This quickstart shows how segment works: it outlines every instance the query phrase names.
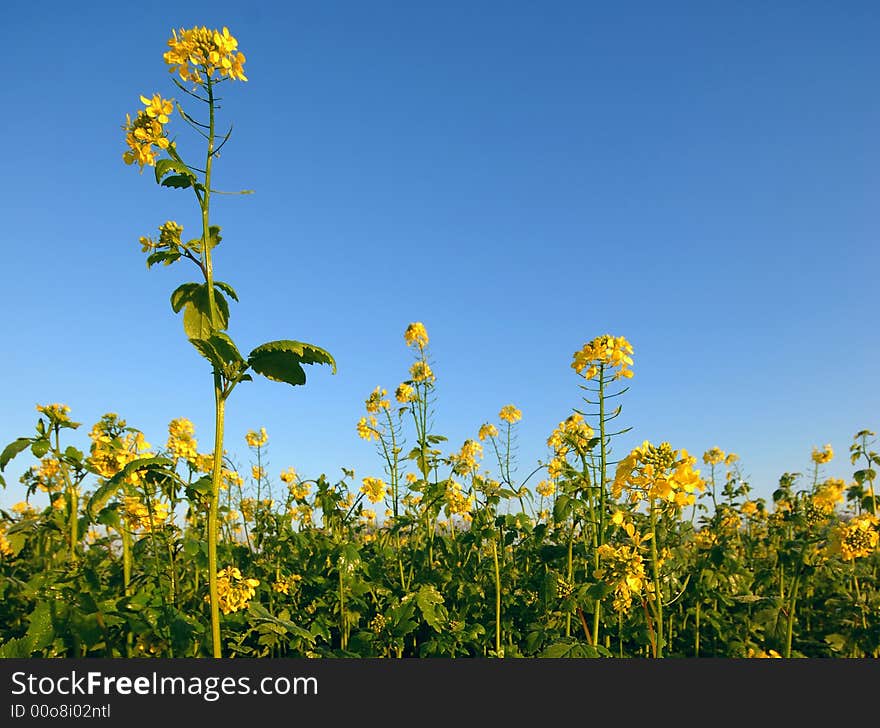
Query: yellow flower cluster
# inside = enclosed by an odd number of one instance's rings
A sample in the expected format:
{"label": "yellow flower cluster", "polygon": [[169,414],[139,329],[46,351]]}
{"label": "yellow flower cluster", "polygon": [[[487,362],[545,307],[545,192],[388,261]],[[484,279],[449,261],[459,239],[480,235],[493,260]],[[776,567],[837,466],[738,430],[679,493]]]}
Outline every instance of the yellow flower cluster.
{"label": "yellow flower cluster", "polygon": [[627,491],[632,502],[642,500],[657,501],[678,507],[692,504],[695,500],[695,491],[705,489],[705,483],[693,467],[696,460],[684,450],[676,451],[666,442],[656,446],[645,440],[642,445],[636,448],[619,463],[612,486],[612,493],[615,498],[619,498],[623,491]]}
{"label": "yellow flower cluster", "polygon": [[228,566],[217,573],[217,584],[220,610],[225,614],[236,612],[247,607],[249,602],[255,596],[255,588],[261,583],[256,579],[243,577],[239,568]]}
{"label": "yellow flower cluster", "polygon": [[307,504],[301,504],[288,510],[288,514],[294,522],[299,522],[302,526],[311,525],[313,513],[311,506]]}
{"label": "yellow flower cluster", "polygon": [[370,477],[364,477],[361,492],[365,494],[371,503],[377,503],[385,497],[386,489],[386,484],[382,479]]}
{"label": "yellow flower cluster", "polygon": [[[97,423],[90,433],[93,444],[88,462],[102,478],[110,478],[117,474],[129,463],[140,457],[147,456],[150,444],[145,441],[143,433],[139,432],[127,432],[122,437],[110,438],[106,431],[99,430],[101,423]],[[136,470],[127,478],[127,482],[132,485],[138,485],[141,480]]]}
{"label": "yellow flower cluster", "polygon": [[843,499],[846,488],[846,483],[842,479],[836,478],[829,478],[822,483],[817,488],[811,499],[814,506],[823,513],[830,514],[838,503]]}
{"label": "yellow flower cluster", "polygon": [[543,497],[550,497],[554,495],[556,491],[556,485],[552,481],[546,480],[542,480],[537,484],[536,489],[537,493]]}
{"label": "yellow flower cluster", "polygon": [[406,404],[418,400],[418,395],[416,391],[412,386],[405,382],[398,386],[395,392],[395,397],[398,402],[402,404]]}
{"label": "yellow flower cluster", "polygon": [[208,453],[204,454],[198,454],[190,461],[195,470],[202,473],[210,473],[213,469],[213,459],[214,461],[213,453]]}
{"label": "yellow flower cluster", "polygon": [[483,449],[481,444],[477,441],[468,438],[463,444],[461,450],[457,453],[452,454],[449,459],[454,472],[460,475],[464,475],[477,470],[479,466],[478,460],[483,457]]}
{"label": "yellow flower cluster", "polygon": [[497,428],[494,424],[486,423],[479,428],[478,435],[479,440],[483,441],[488,438],[493,438],[498,436],[498,432]]}
{"label": "yellow flower cluster", "polygon": [[362,417],[357,424],[357,433],[360,438],[367,441],[375,440],[379,441],[378,422],[375,416],[369,414],[369,417]]}
{"label": "yellow flower cluster", "polygon": [[499,417],[502,420],[512,424],[518,422],[522,417],[521,411],[511,404],[505,406],[500,410]]}
{"label": "yellow flower cluster", "polygon": [[298,475],[293,467],[291,467],[281,472],[280,479],[288,486],[288,490],[291,496],[296,500],[303,500],[308,497],[311,488],[310,484],[303,482],[299,479]]}
{"label": "yellow flower cluster", "polygon": [[52,424],[68,423],[70,420],[69,415],[70,411],[70,407],[63,404],[56,403],[45,405],[37,405],[36,408],[39,412],[46,415]]}
{"label": "yellow flower cluster", "polygon": [[409,324],[404,334],[405,343],[409,346],[416,346],[419,350],[423,350],[427,345],[429,340],[425,326],[420,322],[414,322]]}
{"label": "yellow flower cluster", "polygon": [[155,166],[158,153],[154,146],[162,150],[167,149],[170,144],[165,127],[173,110],[173,100],[163,99],[158,93],[149,98],[142,95],[140,99],[147,107],[139,111],[133,121],[130,114],[126,114],[126,122],[123,128],[125,132],[125,141],[128,148],[123,154],[123,161],[129,165],[137,163],[141,172],[144,166]]}
{"label": "yellow flower cluster", "polygon": [[0,532],[0,557],[5,557],[13,555],[13,551],[12,547],[10,543],[6,537],[5,533]]}
{"label": "yellow flower cluster", "polygon": [[776,650],[770,649],[769,651],[759,650],[749,647],[746,657],[750,659],[754,658],[769,659],[782,659],[782,656]]}
{"label": "yellow flower cluster", "polygon": [[594,378],[600,370],[608,367],[612,369],[617,368],[613,378],[631,378],[634,372],[629,368],[633,363],[632,355],[633,348],[626,338],[621,336],[617,337],[605,334],[595,338],[573,354],[572,368],[588,380]]}
{"label": "yellow flower cluster", "polygon": [[61,468],[61,463],[58,459],[47,456],[40,461],[40,466],[37,475],[40,489],[45,492],[52,493],[63,489],[63,482]]}
{"label": "yellow flower cluster", "polygon": [[203,26],[172,31],[172,36],[167,43],[170,49],[162,55],[172,73],[176,72],[183,81],[201,84],[210,79],[217,80],[225,78],[234,80],[247,81],[243,68],[246,59],[243,53],[237,51],[239,41],[229,33],[228,28],[223,27],[222,31],[211,30]]}
{"label": "yellow flower cluster", "polygon": [[292,592],[295,592],[301,583],[303,576],[296,574],[285,576],[278,576],[272,586],[273,590],[277,593],[288,595]]}
{"label": "yellow flower cluster", "polygon": [[880,532],[878,528],[880,522],[873,514],[865,512],[838,526],[832,544],[832,549],[837,551],[845,561],[851,561],[858,558],[864,558],[874,553],[877,549],[880,542]]}
{"label": "yellow flower cluster", "polygon": [[261,481],[266,479],[267,475],[265,468],[257,465],[252,465],[252,472],[251,470],[253,480],[257,481]]}
{"label": "yellow flower cluster", "polygon": [[122,514],[130,530],[149,533],[156,529],[161,527],[168,517],[169,513],[169,507],[166,503],[152,502],[152,519],[149,507],[136,496],[125,496],[123,503]]}
{"label": "yellow flower cluster", "polygon": [[178,418],[171,421],[168,426],[169,436],[166,446],[169,452],[173,457],[187,459],[187,460],[194,459],[197,455],[197,442],[194,436],[195,429],[193,423],[186,418]]}
{"label": "yellow flower cluster", "polygon": [[648,595],[653,590],[644,567],[644,561],[636,546],[626,545],[614,546],[605,542],[597,550],[601,565],[594,572],[594,576],[613,588],[613,608],[620,613],[627,613],[631,607],[634,596]]}
{"label": "yellow flower cluster", "polygon": [[427,362],[420,360],[412,364],[409,371],[412,381],[419,382],[433,383],[436,378],[431,368]]}
{"label": "yellow flower cluster", "polygon": [[813,448],[811,458],[814,463],[819,464],[825,464],[829,462],[833,459],[833,450],[830,444],[826,444],[823,449]]}
{"label": "yellow flower cluster", "polygon": [[265,427],[261,427],[258,433],[252,430],[248,431],[245,437],[246,443],[249,447],[258,448],[266,445],[268,441],[268,435]]}
{"label": "yellow flower cluster", "polygon": [[371,393],[365,402],[366,409],[368,413],[378,413],[382,408],[386,410],[390,408],[390,402],[386,399],[387,391],[378,386],[377,386],[375,390]]}
{"label": "yellow flower cluster", "polygon": [[587,424],[579,413],[573,413],[554,429],[547,441],[548,446],[552,448],[556,458],[564,458],[568,453],[573,451],[578,455],[583,455],[589,450],[589,442],[594,436],[594,430]]}
{"label": "yellow flower cluster", "polygon": [[446,488],[445,497],[445,511],[447,516],[470,514],[475,502],[475,497],[473,494],[467,495],[464,492],[461,484],[452,480]]}

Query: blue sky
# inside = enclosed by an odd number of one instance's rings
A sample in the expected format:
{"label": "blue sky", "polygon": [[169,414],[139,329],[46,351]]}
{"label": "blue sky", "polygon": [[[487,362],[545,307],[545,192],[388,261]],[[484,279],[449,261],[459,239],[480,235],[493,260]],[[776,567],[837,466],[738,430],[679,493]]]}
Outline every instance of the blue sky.
{"label": "blue sky", "polygon": [[[191,417],[204,451],[211,450],[213,402],[209,367],[190,346],[168,301],[171,290],[194,275],[182,265],[147,271],[137,240],[171,218],[198,235],[197,209],[191,194],[156,187],[150,174],[122,164],[122,124],[142,93],[179,97],[161,57],[172,28],[227,25],[247,57],[248,83],[225,85],[220,124],[234,123],[234,134],[215,167],[218,188],[256,190],[251,196],[216,198],[211,214],[225,237],[215,256],[216,275],[238,289],[229,331],[244,351],[271,339],[293,338],[323,346],[337,357],[338,375],[313,366],[305,388],[260,381],[240,387],[228,403],[227,448],[243,467],[250,463],[243,434],[264,425],[270,434],[270,473],[293,465],[305,475],[381,475],[381,461],[354,430],[366,397],[377,384],[393,392],[412,362],[401,335],[411,320],[427,326],[438,387],[435,430],[457,447],[509,402],[523,410],[518,432],[519,475],[525,476],[546,453],[545,437],[579,403],[579,380],[570,367],[573,352],[598,334],[625,335],[634,345],[635,375],[619,422],[635,429],[618,444],[618,454],[647,438],[698,454],[714,445],[739,454],[757,495],[768,498],[782,472],[808,470],[811,449],[829,442],[838,454],[825,473],[849,478],[848,446],[858,429],[878,429],[876,278],[878,247],[880,8],[871,2],[724,3],[454,2],[188,3],[157,10],[117,3],[66,3],[6,2],[0,40],[14,67],[5,77],[3,179],[0,445],[32,432],[38,403],[65,402],[84,425],[71,442],[85,448],[87,428],[105,412],[116,412],[160,446],[172,417]],[[3,504],[22,499],[18,477],[30,462],[23,454],[8,467]],[[197,142],[176,119],[179,146],[196,154]]]}

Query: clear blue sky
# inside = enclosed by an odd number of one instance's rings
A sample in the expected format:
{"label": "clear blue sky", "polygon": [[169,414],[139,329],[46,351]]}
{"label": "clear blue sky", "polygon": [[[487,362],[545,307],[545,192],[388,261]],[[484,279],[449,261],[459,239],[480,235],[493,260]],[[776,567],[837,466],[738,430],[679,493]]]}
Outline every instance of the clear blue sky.
{"label": "clear blue sky", "polygon": [[[305,475],[381,475],[381,461],[354,430],[366,396],[378,384],[393,392],[412,362],[401,335],[411,320],[426,324],[438,383],[436,429],[456,447],[509,402],[520,407],[519,473],[524,476],[546,452],[545,437],[579,402],[578,378],[570,368],[572,352],[600,333],[624,335],[634,344],[635,373],[620,422],[635,427],[618,451],[649,438],[699,454],[712,445],[738,453],[758,495],[769,497],[782,471],[806,471],[812,447],[831,443],[838,455],[825,472],[848,478],[847,448],[858,429],[878,429],[877,341],[878,193],[880,189],[880,6],[873,2],[629,2],[186,2],[158,10],[121,2],[64,3],[4,2],[0,40],[10,67],[4,78],[0,316],[0,446],[32,431],[38,403],[65,402],[84,425],[71,442],[85,448],[89,426],[107,411],[118,412],[155,444],[165,443],[167,421],[183,415],[195,421],[202,450],[211,450],[212,400],[210,369],[188,343],[168,300],[171,290],[194,275],[183,265],[147,271],[137,240],[171,218],[196,236],[199,223],[191,194],[164,189],[122,162],[124,114],[137,110],[141,93],[180,97],[161,58],[172,28],[227,25],[247,56],[248,83],[225,85],[221,124],[234,121],[235,131],[215,169],[219,189],[255,189],[253,196],[216,198],[212,215],[225,237],[215,256],[216,275],[238,288],[229,331],[244,351],[270,339],[293,338],[323,346],[337,357],[339,373],[312,366],[305,388],[259,380],[239,387],[228,405],[227,449],[246,467],[245,431],[265,425],[270,435],[270,473],[293,465]],[[22,499],[18,477],[30,460],[23,454],[10,465],[1,504]],[[195,151],[195,142],[176,119],[180,146]]]}

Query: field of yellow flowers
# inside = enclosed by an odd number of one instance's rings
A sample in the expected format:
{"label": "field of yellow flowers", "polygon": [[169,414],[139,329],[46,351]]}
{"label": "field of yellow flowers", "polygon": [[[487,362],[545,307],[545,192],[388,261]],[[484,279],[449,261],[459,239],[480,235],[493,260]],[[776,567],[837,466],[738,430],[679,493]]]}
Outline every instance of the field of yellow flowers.
{"label": "field of yellow flowers", "polygon": [[[522,414],[513,404],[502,408],[495,422],[481,423],[476,436],[450,451],[427,424],[435,392],[425,327],[415,322],[404,333],[413,361],[393,396],[378,388],[369,394],[356,430],[376,451],[386,477],[312,479],[290,467],[272,475],[262,466],[270,435],[263,429],[246,434],[252,470],[239,474],[224,458],[220,472],[216,579],[220,655],[376,657],[600,657],[876,657],[880,648],[880,598],[875,585],[880,558],[874,484],[878,454],[871,449],[871,431],[858,432],[849,453],[855,469],[853,482],[822,477],[822,466],[835,457],[829,446],[813,449],[810,475],[784,474],[771,502],[751,498],[735,456],[712,447],[698,459],[668,443],[643,443],[615,464],[609,460],[610,423],[619,411],[606,406],[621,379],[631,376],[632,348],[623,337],[599,336],[574,354],[572,366],[591,388],[593,408],[585,417],[576,411],[548,435],[548,457],[523,483],[510,480],[511,442]],[[38,510],[25,501],[0,514],[0,656],[208,656],[214,653],[210,607],[208,540],[212,499],[213,453],[200,453],[193,424],[183,418],[170,421],[165,444],[156,448],[117,414],[107,414],[90,428],[87,454],[65,443],[65,435],[78,426],[65,404],[38,405],[35,432],[8,445],[0,457],[3,468],[15,456],[36,458],[20,480],[29,495],[47,493],[51,504]],[[417,444],[407,453],[398,445],[405,440]]]}
{"label": "field of yellow flowers", "polygon": [[[407,326],[402,339],[411,360],[392,395],[380,387],[368,393],[356,431],[378,458],[384,476],[356,479],[350,470],[337,483],[289,468],[271,474],[264,465],[270,434],[263,429],[246,434],[251,472],[236,472],[224,436],[226,406],[237,386],[259,376],[290,386],[306,385],[305,365],[337,366],[332,354],[318,346],[288,339],[265,342],[244,355],[228,333],[229,299],[239,300],[232,285],[215,277],[212,252],[222,238],[211,217],[212,168],[229,136],[217,133],[217,86],[246,80],[243,55],[230,31],[196,27],[173,32],[164,57],[178,89],[199,112],[154,93],[125,122],[123,162],[154,170],[156,184],[192,195],[203,225],[195,238],[184,240],[182,226],[170,219],[139,241],[149,265],[189,264],[197,279],[174,290],[170,302],[195,350],[210,366],[215,419],[208,446],[185,417],[171,421],[161,444],[111,412],[89,427],[87,452],[69,442],[79,424],[66,403],[38,404],[34,429],[0,451],[0,472],[15,458],[33,458],[20,480],[25,498],[0,516],[0,657],[880,657],[880,594],[876,588],[880,555],[875,483],[879,458],[871,430],[856,432],[850,448],[853,481],[824,477],[823,468],[835,455],[829,446],[812,450],[812,473],[783,473],[771,501],[753,496],[734,455],[713,447],[698,457],[669,442],[645,442],[620,458],[611,458],[627,380],[633,376],[633,346],[621,335],[600,334],[572,354],[571,368],[581,380],[582,402],[547,436],[547,457],[524,479],[513,478],[513,445],[522,413],[513,403],[501,408],[495,421],[475,424],[474,437],[452,448],[431,418],[437,395],[427,329],[418,321]],[[179,148],[167,131],[174,113],[206,140],[200,158]],[[48,496],[48,506],[33,507],[34,495]]]}

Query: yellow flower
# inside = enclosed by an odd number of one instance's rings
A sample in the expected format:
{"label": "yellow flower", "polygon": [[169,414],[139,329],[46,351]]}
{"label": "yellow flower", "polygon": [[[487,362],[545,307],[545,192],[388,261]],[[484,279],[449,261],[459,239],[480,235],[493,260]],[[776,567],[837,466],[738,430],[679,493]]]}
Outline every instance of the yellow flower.
{"label": "yellow flower", "polygon": [[657,501],[670,507],[680,507],[694,502],[695,498],[694,491],[705,489],[705,482],[694,468],[695,458],[689,455],[686,450],[677,451],[672,449],[669,443],[664,442],[657,446],[645,441],[640,447],[636,448],[619,463],[612,486],[612,494],[616,499],[626,490],[632,502],[641,500]]}
{"label": "yellow flower", "polygon": [[592,379],[605,367],[612,369],[617,368],[613,378],[630,378],[634,375],[629,368],[633,363],[631,356],[633,349],[630,343],[622,336],[616,337],[607,334],[595,338],[573,354],[572,368],[586,379]]}
{"label": "yellow flower", "polygon": [[413,363],[410,368],[411,379],[416,382],[435,382],[435,377],[430,366],[425,362],[420,360]]}
{"label": "yellow flower", "polygon": [[164,99],[157,93],[150,98],[141,95],[140,99],[146,106],[145,112],[147,116],[163,125],[169,123],[169,116],[173,111],[173,101],[168,99]]}
{"label": "yellow flower", "polygon": [[252,467],[252,478],[257,481],[260,481],[265,479],[267,475],[266,470],[260,466],[254,465]]}
{"label": "yellow flower", "polygon": [[[136,496],[126,496],[123,501],[122,514],[131,531],[140,530],[149,533],[163,524],[169,515],[169,504],[158,502],[152,502],[150,507],[144,503]],[[152,508],[152,517],[149,509]]]}
{"label": "yellow flower", "polygon": [[399,403],[404,404],[415,401],[418,397],[416,390],[410,385],[404,382],[397,387],[395,394],[396,399]]}
{"label": "yellow flower", "polygon": [[878,529],[880,523],[874,515],[866,512],[839,525],[834,535],[831,546],[832,550],[837,551],[845,561],[851,561],[858,558],[864,558],[874,553],[877,549],[880,542],[880,533]]}
{"label": "yellow flower", "polygon": [[261,426],[259,433],[251,430],[246,434],[245,439],[248,446],[258,448],[267,444],[268,436],[265,428]]}
{"label": "yellow flower", "polygon": [[370,415],[369,418],[363,417],[357,422],[357,432],[360,438],[369,441],[379,439],[378,426],[377,420],[374,415]]}
{"label": "yellow flower", "polygon": [[459,515],[469,514],[472,509],[475,502],[475,497],[473,494],[465,495],[461,484],[451,481],[446,490],[445,497],[445,511],[448,517],[458,514]]}
{"label": "yellow flower", "polygon": [[833,450],[830,444],[826,444],[821,451],[816,448],[813,448],[811,459],[817,464],[824,464],[830,462],[833,457]]}
{"label": "yellow flower", "polygon": [[225,615],[246,608],[255,594],[255,587],[259,586],[259,580],[243,577],[239,568],[228,566],[217,573],[217,586],[220,609]]}
{"label": "yellow flower", "polygon": [[385,497],[386,485],[384,481],[378,478],[364,477],[361,492],[365,494],[371,503],[377,503]]}
{"label": "yellow flower", "polygon": [[498,437],[498,431],[495,425],[488,423],[484,423],[480,428],[478,434],[478,438],[482,441],[488,438]]}
{"label": "yellow flower", "polygon": [[744,501],[740,509],[742,514],[748,517],[755,515],[758,511],[758,504],[754,501]]}
{"label": "yellow flower", "polygon": [[543,497],[549,497],[553,495],[556,491],[556,487],[554,483],[548,480],[542,480],[537,484],[536,489],[537,493]]}
{"label": "yellow flower", "polygon": [[188,29],[172,30],[172,37],[168,41],[169,50],[162,57],[170,67],[168,71],[177,73],[182,80],[200,84],[209,79],[219,80],[223,78],[244,81],[248,80],[244,73],[243,65],[246,59],[243,53],[237,52],[238,43],[225,26],[221,31],[208,29],[204,26]]}
{"label": "yellow flower", "polygon": [[405,343],[409,346],[416,346],[422,351],[427,345],[429,340],[428,335],[424,326],[421,322],[414,322],[409,324],[404,334]]}
{"label": "yellow flower", "polygon": [[383,409],[390,409],[390,402],[386,399],[387,391],[378,386],[369,396],[365,402],[366,409],[368,413],[376,413]]}
{"label": "yellow flower", "polygon": [[194,426],[192,422],[186,418],[178,418],[171,421],[168,426],[169,436],[166,446],[172,456],[189,460],[195,459],[197,455],[197,442],[194,437]]}
{"label": "yellow flower", "polygon": [[36,410],[46,415],[52,424],[70,423],[69,415],[70,407],[66,405],[56,403],[47,405],[37,405]]}
{"label": "yellow flower", "polygon": [[459,453],[450,455],[450,461],[455,472],[462,475],[476,470],[479,466],[478,459],[482,457],[483,451],[480,443],[471,439],[467,439],[463,444]]}
{"label": "yellow flower", "polygon": [[511,404],[509,405],[503,406],[499,414],[500,419],[511,424],[515,423],[521,419],[522,415],[521,411]]}
{"label": "yellow flower", "polygon": [[708,465],[715,465],[720,463],[725,460],[726,454],[717,447],[712,447],[703,454],[703,462]]}

